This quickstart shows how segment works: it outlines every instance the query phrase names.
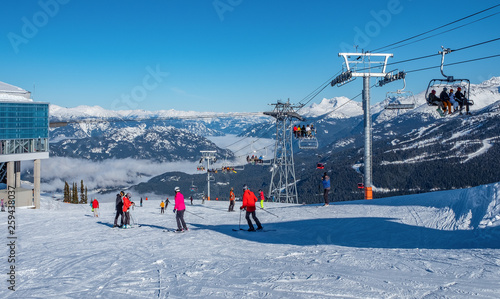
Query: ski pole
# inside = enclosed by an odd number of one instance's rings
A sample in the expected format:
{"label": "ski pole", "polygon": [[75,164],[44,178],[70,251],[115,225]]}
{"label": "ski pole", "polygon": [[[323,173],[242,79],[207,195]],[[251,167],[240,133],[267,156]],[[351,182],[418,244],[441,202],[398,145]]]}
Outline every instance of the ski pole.
{"label": "ski pole", "polygon": [[241,229],[241,219],[242,209],[240,209],[239,225],[239,227],[240,231]]}
{"label": "ski pole", "polygon": [[184,210],[188,213],[194,215],[202,219],[206,219],[194,213],[190,212],[186,210]]}
{"label": "ski pole", "polygon": [[259,209],[263,210],[268,213],[278,218],[280,218],[278,216],[262,208]]}

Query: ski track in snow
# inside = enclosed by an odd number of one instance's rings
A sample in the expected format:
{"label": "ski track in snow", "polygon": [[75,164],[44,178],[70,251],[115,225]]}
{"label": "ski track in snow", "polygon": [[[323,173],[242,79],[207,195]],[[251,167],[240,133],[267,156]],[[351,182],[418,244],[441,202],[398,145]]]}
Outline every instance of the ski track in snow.
{"label": "ski track in snow", "polygon": [[[101,217],[93,218],[89,205],[69,205],[43,197],[41,210],[16,209],[18,245],[16,255],[16,292],[7,290],[6,273],[1,281],[0,298],[236,298],[500,298],[500,254],[500,182],[475,188],[380,199],[370,201],[336,202],[329,206],[266,203],[266,208],[279,218],[257,209],[257,215],[266,229],[277,229],[265,232],[231,231],[238,227],[240,212],[227,213],[227,202],[211,201],[187,206],[187,211],[201,215],[204,220],[188,213],[184,214],[190,230],[185,233],[164,232],[176,228],[174,213],[167,209],[164,215],[159,213],[159,201],[151,200],[132,210],[133,217],[142,226],[128,229],[111,228],[114,217],[114,203],[101,203]],[[3,245],[2,274],[7,272],[7,247]],[[0,213],[1,223],[6,223],[6,213]],[[246,222],[242,214],[241,227],[246,228]],[[1,234],[6,241],[7,229]]]}

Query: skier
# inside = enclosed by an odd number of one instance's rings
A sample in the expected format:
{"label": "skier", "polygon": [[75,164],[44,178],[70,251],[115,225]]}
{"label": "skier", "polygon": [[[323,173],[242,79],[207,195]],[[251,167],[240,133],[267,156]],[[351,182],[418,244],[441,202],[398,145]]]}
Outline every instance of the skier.
{"label": "skier", "polygon": [[451,109],[452,105],[450,101],[449,95],[445,86],[439,96],[445,107],[443,109],[444,114],[446,114],[447,109],[448,110],[448,114],[452,114]]}
{"label": "skier", "polygon": [[235,188],[231,187],[230,192],[230,196],[229,201],[230,199],[230,204],[228,210],[228,212],[234,211],[235,199],[234,189]]}
{"label": "skier", "polygon": [[259,189],[260,205],[263,210],[264,208],[264,207],[263,203],[265,199],[265,197],[262,189]]}
{"label": "skier", "polygon": [[169,208],[168,207],[169,202],[170,203],[168,198],[166,198],[165,205],[165,209]]}
{"label": "skier", "polygon": [[117,225],[118,217],[121,216],[121,223],[119,227],[122,227],[124,223],[123,210],[123,203],[122,198],[125,194],[124,195],[124,191],[120,191],[120,193],[116,195],[116,202],[115,204],[116,214],[114,222],[113,228],[119,226]]}
{"label": "skier", "polygon": [[2,197],[1,202],[1,212],[5,212],[4,200]]}
{"label": "skier", "polygon": [[143,201],[142,196],[140,199],[140,207],[142,207]]}
{"label": "skier", "polygon": [[449,101],[453,107],[454,108],[453,113],[457,112],[458,111],[458,107],[459,105],[455,98],[454,90],[452,89],[450,89],[449,96]]}
{"label": "skier", "polygon": [[242,205],[240,208],[240,210],[246,209],[246,213],[245,217],[248,223],[249,227],[248,231],[255,231],[255,229],[250,218],[251,214],[257,226],[257,230],[259,230],[263,229],[263,228],[255,213],[256,209],[255,204],[258,200],[254,193],[249,190],[246,184],[243,187],[243,201]]}
{"label": "skier", "polygon": [[184,220],[185,205],[184,201],[184,197],[180,191],[180,190],[179,186],[174,188],[175,194],[175,204],[173,212],[176,213],[176,218],[178,229],[175,231],[180,232],[184,230],[188,231],[188,229]]}
{"label": "skier", "polygon": [[99,211],[98,213],[99,207],[99,201],[98,203],[97,199],[94,199],[93,203],[92,201],[92,206],[94,214],[94,217],[98,217],[99,215]]}
{"label": "skier", "polygon": [[190,196],[191,205],[193,205],[193,198],[194,197]]}
{"label": "skier", "polygon": [[458,103],[459,104],[460,114],[462,114],[462,110],[464,105],[466,106],[466,114],[470,114],[469,111],[469,105],[467,100],[465,97],[464,93],[461,92],[461,87],[458,87],[456,92],[455,95],[455,99]]}
{"label": "skier", "polygon": [[324,199],[325,203],[324,206],[329,206],[328,194],[330,190],[330,178],[327,174],[327,172],[324,172],[324,174],[322,177],[322,182],[324,190]]}
{"label": "skier", "polygon": [[129,213],[130,207],[130,206],[134,203],[130,201],[131,195],[132,194],[128,193],[123,197],[123,205],[124,223],[123,228],[131,228],[130,223],[130,211]]}
{"label": "skier", "polygon": [[161,212],[161,214],[164,214],[165,204],[163,200],[162,200],[160,204]]}

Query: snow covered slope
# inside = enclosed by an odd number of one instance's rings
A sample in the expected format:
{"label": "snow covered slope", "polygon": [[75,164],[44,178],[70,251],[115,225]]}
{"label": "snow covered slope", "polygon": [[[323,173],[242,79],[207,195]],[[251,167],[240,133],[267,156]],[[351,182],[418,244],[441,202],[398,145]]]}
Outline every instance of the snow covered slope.
{"label": "snow covered slope", "polygon": [[[163,215],[159,211],[159,201],[172,196],[154,197],[132,211],[133,218],[142,226],[126,230],[111,228],[114,216],[114,203],[101,203],[100,218],[92,218],[89,205],[70,205],[45,197],[40,210],[17,209],[16,214],[16,231],[15,292],[7,290],[7,246],[3,246],[0,298],[7,298],[232,298],[500,298],[500,182],[474,188],[365,201],[334,203],[328,207],[266,203],[266,209],[274,215],[258,209],[257,214],[267,232],[249,232],[232,229],[246,228],[239,212],[227,213],[227,202],[213,201],[187,206],[186,220],[191,231],[184,233],[165,232],[176,227],[171,204]],[[7,213],[0,213],[2,226],[7,227]],[[7,228],[1,231],[2,240],[7,241]],[[133,194],[136,204],[143,195]],[[113,201],[114,195],[109,195],[108,201]]]}

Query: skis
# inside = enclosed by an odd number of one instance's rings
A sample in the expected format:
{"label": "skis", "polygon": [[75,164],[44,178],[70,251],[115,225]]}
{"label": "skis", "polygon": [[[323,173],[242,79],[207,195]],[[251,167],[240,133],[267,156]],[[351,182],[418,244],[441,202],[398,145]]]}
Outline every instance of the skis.
{"label": "skis", "polygon": [[232,229],[232,231],[238,231],[253,232],[265,232],[276,231],[276,229],[265,229],[257,230],[249,231],[241,228],[239,229]]}

